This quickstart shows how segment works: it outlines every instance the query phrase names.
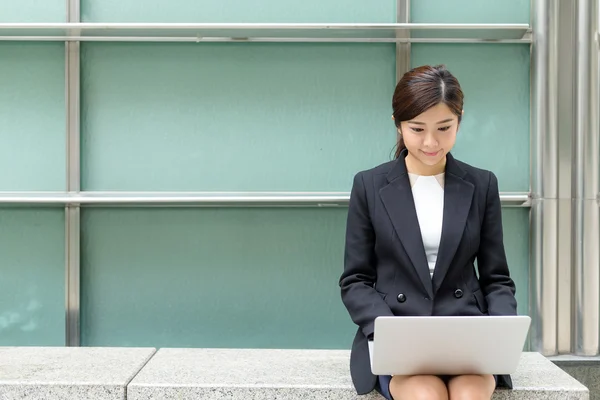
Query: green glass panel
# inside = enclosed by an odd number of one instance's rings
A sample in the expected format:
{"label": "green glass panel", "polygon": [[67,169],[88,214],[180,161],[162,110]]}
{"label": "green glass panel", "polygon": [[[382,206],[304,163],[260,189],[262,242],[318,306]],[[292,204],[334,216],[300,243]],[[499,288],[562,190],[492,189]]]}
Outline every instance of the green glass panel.
{"label": "green glass panel", "polygon": [[410,2],[411,14],[411,22],[427,23],[530,23],[530,0],[454,0],[419,0]]}
{"label": "green glass panel", "polygon": [[[226,347],[305,348],[349,348],[355,329],[340,299],[338,280],[342,270],[346,209],[129,209],[98,209],[84,209],[82,222],[82,341],[88,346]],[[518,286],[519,312],[527,313],[528,283],[528,240],[527,209],[504,209],[504,220],[508,258]]]}
{"label": "green glass panel", "polygon": [[527,208],[503,208],[504,242],[511,276],[515,282],[516,286],[516,294],[518,306],[518,313],[522,315],[529,315],[529,219],[529,214],[530,210]]}
{"label": "green glass panel", "polygon": [[10,209],[2,208],[0,212],[0,254],[2,254],[0,288],[0,346],[61,346],[65,344],[65,259],[64,255],[65,243],[64,212],[60,209]]}
{"label": "green glass panel", "polygon": [[370,22],[387,23],[395,22],[396,12],[396,0],[382,0],[371,2],[356,0],[315,0],[293,3],[275,0],[255,0],[251,1],[237,0],[174,0],[167,2],[160,0],[145,0],[142,7],[138,0],[81,0],[81,19],[87,22],[155,22],[240,23],[334,23]]}
{"label": "green glass panel", "polygon": [[0,0],[0,23],[26,23],[49,22],[65,22],[66,18],[66,6],[67,2],[64,0]]}
{"label": "green glass panel", "polygon": [[317,348],[344,347],[350,343],[353,329],[341,302],[337,281],[341,272],[346,209],[325,210],[303,209],[157,209],[153,210],[85,209],[82,222],[82,340],[85,345],[169,346],[218,347]]}
{"label": "green glass panel", "polygon": [[0,131],[0,170],[5,171],[0,176],[0,191],[57,190],[64,190],[66,178],[66,143],[64,43],[34,43],[0,42]]}
{"label": "green glass panel", "polygon": [[530,151],[530,74],[530,61],[529,46],[516,44],[412,44],[411,49],[411,63],[413,67],[428,64],[444,64],[458,79],[465,95],[464,106],[465,112],[453,153],[458,158],[477,167],[491,170],[498,176],[500,191],[529,191]]}
{"label": "green glass panel", "polygon": [[197,45],[175,44],[85,44],[82,49],[82,185],[87,190],[184,190],[349,191],[353,173],[390,160],[396,137],[390,114],[395,75],[395,45],[385,44],[219,44]]}

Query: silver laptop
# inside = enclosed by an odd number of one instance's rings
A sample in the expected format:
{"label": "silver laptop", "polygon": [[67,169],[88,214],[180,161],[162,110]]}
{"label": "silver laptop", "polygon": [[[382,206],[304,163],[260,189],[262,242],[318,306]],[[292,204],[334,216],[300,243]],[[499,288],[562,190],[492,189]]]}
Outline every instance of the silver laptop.
{"label": "silver laptop", "polygon": [[457,317],[379,317],[375,319],[374,341],[369,342],[372,372],[376,375],[409,375],[422,374],[445,375],[476,374],[511,374],[515,372],[528,334],[531,318],[527,316],[461,316]]}

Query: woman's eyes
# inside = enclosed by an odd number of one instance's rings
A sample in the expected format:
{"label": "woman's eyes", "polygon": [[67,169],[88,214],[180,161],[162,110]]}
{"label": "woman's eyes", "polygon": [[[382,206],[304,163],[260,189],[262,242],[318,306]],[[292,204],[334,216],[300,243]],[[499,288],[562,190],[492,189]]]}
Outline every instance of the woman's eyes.
{"label": "woman's eyes", "polygon": [[[423,132],[425,130],[422,128],[411,127],[411,131],[412,130],[417,133]],[[442,127],[438,128],[438,130],[444,132],[450,129],[452,127],[450,126],[444,126],[446,127]]]}

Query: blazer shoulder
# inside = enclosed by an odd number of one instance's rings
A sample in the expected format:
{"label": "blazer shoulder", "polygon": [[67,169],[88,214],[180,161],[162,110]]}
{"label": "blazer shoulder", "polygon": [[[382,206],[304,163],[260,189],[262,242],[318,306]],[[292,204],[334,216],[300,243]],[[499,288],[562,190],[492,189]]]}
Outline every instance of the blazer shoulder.
{"label": "blazer shoulder", "polygon": [[483,189],[487,189],[491,181],[495,180],[497,179],[494,173],[490,170],[485,169],[473,166],[469,164],[462,161],[456,160],[457,164],[465,171],[468,177],[467,179],[477,186]]}
{"label": "blazer shoulder", "polygon": [[371,168],[359,171],[355,176],[361,176],[366,179],[372,179],[379,175],[387,175],[393,167],[395,163],[395,160],[383,163]]}
{"label": "blazer shoulder", "polygon": [[387,180],[386,177],[394,165],[394,160],[389,162],[383,163],[374,167],[357,172],[354,176],[353,183],[353,188],[362,187],[367,203],[372,203],[376,192]]}

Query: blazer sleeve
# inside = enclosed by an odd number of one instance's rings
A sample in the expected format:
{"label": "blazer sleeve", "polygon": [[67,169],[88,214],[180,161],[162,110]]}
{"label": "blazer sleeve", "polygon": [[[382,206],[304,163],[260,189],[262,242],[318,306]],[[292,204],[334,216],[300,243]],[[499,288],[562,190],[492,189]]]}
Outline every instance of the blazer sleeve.
{"label": "blazer sleeve", "polygon": [[376,280],[376,264],[374,251],[375,235],[369,214],[363,177],[361,172],[354,177],[353,187],[351,192],[347,220],[344,256],[344,269],[339,281],[342,301],[347,309],[353,322],[359,326],[367,338],[373,338],[375,318],[379,316],[393,316],[392,311],[382,297],[374,288]]}
{"label": "blazer sleeve", "polygon": [[485,210],[481,231],[478,259],[479,279],[481,288],[486,298],[489,315],[517,315],[517,305],[515,295],[516,290],[514,282],[510,276],[503,240],[503,231],[500,198],[497,177],[490,171]]}

